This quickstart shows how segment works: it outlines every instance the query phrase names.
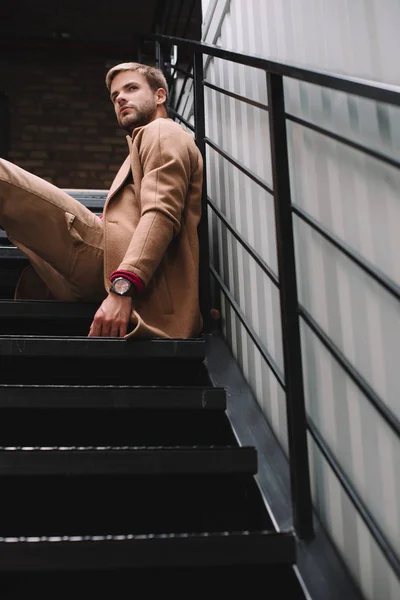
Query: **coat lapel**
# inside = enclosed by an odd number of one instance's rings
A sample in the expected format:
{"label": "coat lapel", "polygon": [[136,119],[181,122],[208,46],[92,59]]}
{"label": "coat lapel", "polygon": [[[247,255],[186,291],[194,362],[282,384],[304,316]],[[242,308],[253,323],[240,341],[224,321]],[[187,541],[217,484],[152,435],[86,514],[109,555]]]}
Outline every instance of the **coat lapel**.
{"label": "coat lapel", "polygon": [[130,150],[131,165],[131,169],[132,173],[134,186],[135,196],[138,201],[140,201],[140,194],[141,182],[143,177],[143,173],[141,167],[139,156],[136,144],[132,144]]}
{"label": "coat lapel", "polygon": [[131,172],[131,161],[130,157],[132,150],[132,140],[130,136],[126,136],[129,148],[129,154],[122,165],[114,179],[109,190],[105,203],[105,208],[108,204],[111,198],[115,195],[125,182],[127,178]]}

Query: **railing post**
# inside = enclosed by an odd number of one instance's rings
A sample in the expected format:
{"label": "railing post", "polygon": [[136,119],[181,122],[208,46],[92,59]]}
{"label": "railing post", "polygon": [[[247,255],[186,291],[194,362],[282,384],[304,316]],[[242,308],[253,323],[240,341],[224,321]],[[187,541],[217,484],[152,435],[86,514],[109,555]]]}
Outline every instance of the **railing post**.
{"label": "railing post", "polygon": [[267,80],[270,136],[273,179],[276,233],[280,289],[280,298],[286,394],[290,471],[294,529],[301,539],[309,539],[313,537],[312,501],[311,496],[306,421],[302,364],[294,244],[293,219],[291,200],[283,82],[283,76],[267,72]]}
{"label": "railing post", "polygon": [[194,91],[194,115],[195,135],[196,143],[203,157],[204,171],[202,197],[202,214],[198,229],[200,249],[199,282],[199,290],[200,308],[203,318],[203,329],[204,333],[209,333],[211,328],[211,320],[210,313],[211,309],[210,286],[209,257],[208,220],[207,189],[205,127],[205,112],[203,74],[203,54],[195,51],[193,59]]}
{"label": "railing post", "polygon": [[0,93],[0,157],[4,158],[8,158],[9,144],[9,100],[7,95],[1,92]]}
{"label": "railing post", "polygon": [[156,67],[161,70],[164,74],[168,82],[170,75],[170,70],[171,64],[170,66],[169,46],[157,40],[156,43]]}

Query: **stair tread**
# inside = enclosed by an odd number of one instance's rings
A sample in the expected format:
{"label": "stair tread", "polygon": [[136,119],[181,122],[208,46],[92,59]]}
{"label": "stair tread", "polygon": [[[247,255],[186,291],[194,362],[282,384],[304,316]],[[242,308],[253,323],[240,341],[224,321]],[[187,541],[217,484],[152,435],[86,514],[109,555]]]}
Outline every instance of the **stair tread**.
{"label": "stair tread", "polygon": [[99,306],[99,303],[81,303],[52,301],[32,300],[11,300],[0,300],[0,318],[15,319],[27,318],[32,319],[55,319],[60,320],[81,318],[86,319],[92,318]]}
{"label": "stair tread", "polygon": [[81,202],[86,205],[86,202],[90,200],[96,201],[105,202],[108,192],[107,190],[95,190],[72,188],[64,188],[63,191]]}
{"label": "stair tread", "polygon": [[19,261],[24,260],[28,261],[27,257],[26,257],[20,249],[14,246],[10,245],[4,245],[0,246],[0,259],[3,259]]}
{"label": "stair tread", "polygon": [[109,445],[99,446],[95,445],[45,446],[38,445],[34,446],[26,446],[22,445],[14,446],[0,446],[0,452],[44,452],[48,453],[53,451],[56,452],[67,452],[71,451],[88,452],[113,452],[148,451],[152,451],[161,449],[167,451],[182,451],[193,450],[206,452],[217,449],[229,450],[233,449],[242,453],[249,450],[254,451],[253,446],[244,446],[218,445],[214,444],[209,446],[189,445],[182,446],[182,445],[165,446],[159,445],[147,446],[127,445],[121,446]]}
{"label": "stair tread", "polygon": [[120,385],[34,385],[6,384],[0,386],[0,408],[54,408],[58,409],[67,408],[116,408],[153,409],[202,410],[219,410],[224,411],[226,407],[226,393],[224,388],[185,386],[142,386]]}
{"label": "stair tread", "polygon": [[98,338],[57,336],[19,335],[0,335],[0,354],[4,356],[38,356],[76,357],[82,357],[99,358],[103,357],[118,358],[153,359],[178,359],[205,360],[205,342],[204,338],[178,339],[157,339],[135,340],[111,338]]}
{"label": "stair tread", "polygon": [[[81,571],[90,570],[100,572],[116,569],[183,568],[274,565],[293,565],[296,547],[293,532],[275,532],[257,490],[253,498],[245,482],[257,473],[257,450],[252,446],[239,446],[233,435],[222,437],[219,420],[226,419],[226,391],[215,387],[200,369],[205,369],[205,338],[134,340],[87,337],[85,320],[93,319],[98,304],[0,300],[0,318],[3,328],[0,338],[0,354],[3,359],[3,380],[0,386],[0,408],[8,422],[8,432],[0,449],[0,475],[10,488],[9,506],[14,519],[0,538],[0,573]],[[121,497],[117,495],[118,509],[111,509],[109,520],[105,522],[103,512],[94,510],[91,498],[99,499],[99,486],[106,485],[112,499],[121,481],[129,491],[131,486],[143,484],[142,493],[136,503],[138,523],[129,517],[132,499],[127,495],[126,514],[121,511]],[[135,409],[129,415],[136,418],[138,435],[158,408],[163,427],[174,422],[176,412],[181,427],[186,427],[187,435],[149,436],[134,435],[127,424],[128,435],[115,426],[115,419],[126,422],[123,409]],[[8,240],[6,232],[0,231],[0,259],[4,272],[18,273],[27,261],[25,255]],[[61,511],[46,520],[49,491],[57,481],[73,487],[65,501],[66,514],[76,511],[69,520]],[[107,190],[64,189],[97,215],[103,211]],[[92,438],[75,433],[75,437],[59,435],[77,417],[86,433],[85,411],[95,410],[96,430]],[[18,511],[19,499],[26,487],[33,496],[33,507],[23,523]],[[91,487],[84,514],[76,504],[84,481]],[[168,489],[169,502],[156,523],[153,513],[164,485],[163,509]],[[29,425],[17,435],[16,419],[20,408],[25,408]],[[46,436],[38,425],[41,417],[50,425],[55,423],[57,435]],[[101,419],[119,435],[102,438]],[[183,501],[189,497],[198,501],[198,516],[192,502],[187,501],[183,519]],[[58,370],[64,368],[72,385],[65,385]],[[126,372],[126,380],[116,376],[116,364]],[[218,436],[210,434],[209,427],[218,420]],[[226,510],[226,498],[231,499],[233,489],[238,497]],[[36,422],[37,436],[27,435]],[[103,372],[104,359],[109,359],[107,373]],[[13,288],[10,277],[3,285]],[[103,535],[80,535],[81,531]],[[47,371],[37,372],[45,363]],[[150,493],[154,501],[149,508]],[[163,369],[172,373],[167,378]]]}
{"label": "stair tread", "polygon": [[193,566],[245,564],[293,564],[295,560],[295,540],[292,532],[280,532],[264,530],[252,532],[246,531],[209,532],[174,534],[176,533],[133,535],[70,536],[0,538],[0,570],[15,571],[29,570],[48,571],[68,568],[74,570],[91,568],[100,569],[154,567]]}
{"label": "stair tread", "polygon": [[131,446],[100,446],[30,447],[16,446],[0,447],[0,476],[64,475],[101,474],[121,475],[123,474],[136,475],[194,474],[228,473],[235,474],[255,474],[257,470],[257,452],[253,447],[219,446],[166,446],[139,447]]}

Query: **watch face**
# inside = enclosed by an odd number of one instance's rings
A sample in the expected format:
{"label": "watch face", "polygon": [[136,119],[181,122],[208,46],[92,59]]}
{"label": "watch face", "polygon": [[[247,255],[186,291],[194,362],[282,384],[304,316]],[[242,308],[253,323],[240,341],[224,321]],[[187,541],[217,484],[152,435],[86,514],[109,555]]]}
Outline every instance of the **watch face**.
{"label": "watch face", "polygon": [[115,290],[118,294],[125,294],[130,291],[131,287],[131,283],[127,280],[121,278],[114,281],[113,286]]}

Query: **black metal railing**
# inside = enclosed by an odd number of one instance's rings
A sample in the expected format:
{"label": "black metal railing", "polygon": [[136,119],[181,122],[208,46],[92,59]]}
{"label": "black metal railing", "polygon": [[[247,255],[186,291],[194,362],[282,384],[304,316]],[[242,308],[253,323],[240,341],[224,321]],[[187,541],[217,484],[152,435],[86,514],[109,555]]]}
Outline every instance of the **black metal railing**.
{"label": "black metal railing", "polygon": [[158,0],[154,13],[154,17],[152,27],[152,31],[162,31],[164,34],[186,38],[191,37],[198,32],[198,38],[200,38],[201,30],[201,19],[196,18],[196,11],[200,17],[200,11],[199,0]]}
{"label": "black metal railing", "polygon": [[[163,32],[166,35],[199,40],[201,37],[201,0],[158,0],[155,8],[152,26],[152,30],[157,33]],[[170,52],[174,45],[167,42],[166,44],[160,43],[156,49],[156,63],[163,62],[163,71],[165,75],[169,86],[170,96],[176,106],[175,90],[178,77],[180,70],[184,77],[183,89],[186,85],[187,81],[187,69],[179,69],[174,63],[173,53]]]}
{"label": "black metal railing", "polygon": [[[397,418],[329,338],[298,300],[296,274],[293,223],[293,214],[345,255],[399,301],[400,289],[396,283],[291,201],[286,121],[290,120],[394,167],[400,168],[399,161],[328,130],[286,113],[283,83],[284,77],[400,107],[400,93],[397,87],[316,71],[227,50],[218,46],[167,36],[154,36],[157,45],[173,45],[193,53],[195,69],[187,72],[185,81],[193,80],[194,94],[198,100],[195,106],[195,128],[176,109],[172,111],[173,116],[194,130],[196,140],[204,156],[207,148],[211,148],[274,197],[279,275],[277,276],[258,254],[233,227],[204,190],[203,201],[203,218],[199,228],[202,244],[200,285],[208,292],[210,272],[265,361],[286,393],[290,470],[294,528],[300,538],[307,539],[313,536],[313,523],[307,443],[307,430],[333,470],[356,509],[395,572],[400,576],[400,561],[394,549],[367,507],[355,490],[333,453],[321,436],[312,420],[306,416],[304,397],[300,334],[300,318],[310,328],[399,438],[400,424]],[[208,264],[207,223],[208,206],[280,291],[284,364],[284,375],[250,324],[214,267]],[[273,182],[272,187],[205,135],[204,86],[269,112]],[[203,79],[203,56],[217,58],[263,70],[267,80],[267,103],[263,104],[221,88]],[[202,310],[206,312],[209,308],[208,298],[203,297]]]}
{"label": "black metal railing", "polygon": [[0,93],[0,157],[4,158],[8,158],[9,144],[9,99],[7,95],[1,92]]}

